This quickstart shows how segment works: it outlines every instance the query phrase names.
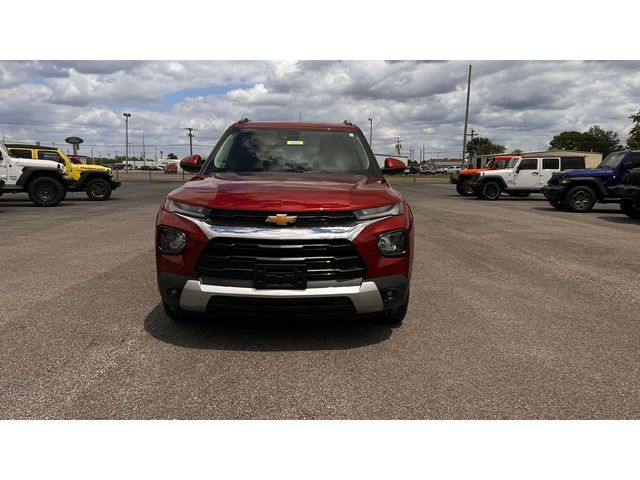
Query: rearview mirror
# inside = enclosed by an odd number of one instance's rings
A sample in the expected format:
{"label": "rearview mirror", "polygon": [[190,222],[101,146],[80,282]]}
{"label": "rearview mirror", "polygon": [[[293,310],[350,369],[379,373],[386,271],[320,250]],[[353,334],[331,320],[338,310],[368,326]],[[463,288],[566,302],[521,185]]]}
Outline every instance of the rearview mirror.
{"label": "rearview mirror", "polygon": [[187,156],[180,161],[180,166],[183,170],[188,172],[193,173],[199,172],[202,166],[202,157],[196,154],[196,155]]}
{"label": "rearview mirror", "polygon": [[403,172],[406,166],[401,160],[394,158],[389,157],[385,159],[384,166],[382,172],[386,174],[390,174]]}

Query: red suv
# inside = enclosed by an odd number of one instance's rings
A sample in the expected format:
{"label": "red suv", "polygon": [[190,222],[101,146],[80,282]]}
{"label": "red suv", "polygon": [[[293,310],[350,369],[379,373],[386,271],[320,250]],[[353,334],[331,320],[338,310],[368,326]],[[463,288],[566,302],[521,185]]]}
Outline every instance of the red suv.
{"label": "red suv", "polygon": [[159,290],[166,314],[175,321],[184,321],[196,313],[214,315],[277,315],[291,313],[300,316],[334,316],[365,315],[389,324],[400,325],[407,311],[413,252],[413,219],[409,205],[385,180],[382,171],[402,171],[405,165],[390,158],[381,170],[361,130],[353,124],[287,123],[257,123],[245,119],[229,126],[205,161],[196,154],[181,161],[183,170],[200,173],[183,186],[169,193],[157,216],[156,229],[156,259]]}

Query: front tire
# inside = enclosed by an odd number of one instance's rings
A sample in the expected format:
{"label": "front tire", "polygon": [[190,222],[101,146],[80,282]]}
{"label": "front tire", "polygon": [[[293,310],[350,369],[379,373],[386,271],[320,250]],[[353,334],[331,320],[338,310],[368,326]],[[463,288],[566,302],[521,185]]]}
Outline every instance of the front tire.
{"label": "front tire", "polygon": [[174,306],[164,301],[162,301],[163,307],[166,314],[170,319],[177,323],[187,323],[192,321],[193,317],[178,306]]}
{"label": "front tire", "polygon": [[497,200],[502,192],[502,187],[499,182],[493,181],[487,181],[480,187],[480,198],[487,200]]}
{"label": "front tire", "polygon": [[407,292],[407,296],[405,301],[398,307],[385,312],[378,318],[378,323],[386,325],[393,327],[400,327],[402,324],[407,312],[409,303],[410,296],[410,292]]}
{"label": "front tire", "polygon": [[66,194],[64,188],[60,182],[54,178],[50,177],[38,177],[29,184],[27,191],[30,199],[37,207],[52,207],[57,205],[65,198]]}
{"label": "front tire", "polygon": [[632,200],[624,198],[620,203],[620,207],[623,213],[624,213],[629,217],[633,219],[640,219],[640,201],[635,202]]}
{"label": "front tire", "polygon": [[564,203],[567,209],[574,212],[583,213],[591,211],[596,202],[597,198],[594,190],[587,186],[577,186],[568,191],[564,198]]}
{"label": "front tire", "polygon": [[97,201],[105,201],[109,199],[112,193],[112,189],[109,181],[103,178],[95,178],[88,181],[85,189],[87,195],[90,200]]}
{"label": "front tire", "polygon": [[475,193],[474,189],[470,186],[471,184],[471,180],[464,180],[463,182],[459,183],[456,184],[456,189],[457,193],[463,196],[473,196],[476,194]]}

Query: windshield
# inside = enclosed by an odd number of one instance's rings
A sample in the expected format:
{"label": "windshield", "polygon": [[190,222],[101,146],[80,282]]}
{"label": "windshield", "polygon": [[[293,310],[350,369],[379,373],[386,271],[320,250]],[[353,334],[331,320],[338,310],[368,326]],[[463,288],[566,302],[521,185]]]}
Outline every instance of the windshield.
{"label": "windshield", "polygon": [[376,162],[371,161],[358,134],[354,132],[315,130],[277,129],[263,129],[247,130],[243,129],[234,131],[225,138],[206,168],[206,173],[215,171],[252,172],[322,172],[379,175],[379,169]]}
{"label": "windshield", "polygon": [[616,167],[620,162],[623,158],[626,152],[614,152],[616,153],[611,153],[605,157],[605,159],[595,168],[605,168],[612,169]]}
{"label": "windshield", "polygon": [[520,157],[513,157],[509,162],[507,166],[507,168],[511,169],[515,167],[520,159]]}

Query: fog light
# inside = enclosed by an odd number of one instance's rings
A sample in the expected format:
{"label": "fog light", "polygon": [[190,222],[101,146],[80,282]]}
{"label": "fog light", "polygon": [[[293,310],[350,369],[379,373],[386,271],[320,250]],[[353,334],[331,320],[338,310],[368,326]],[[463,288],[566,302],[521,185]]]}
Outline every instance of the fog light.
{"label": "fog light", "polygon": [[387,233],[380,236],[377,243],[377,247],[380,253],[385,256],[398,256],[406,253],[406,236],[404,230],[399,230]]}
{"label": "fog light", "polygon": [[186,236],[184,232],[164,227],[160,227],[159,232],[159,248],[162,252],[172,254],[178,254],[182,252],[186,246]]}
{"label": "fog light", "polygon": [[392,289],[385,290],[382,292],[382,296],[384,301],[389,301],[394,300],[397,296],[399,291],[395,288],[390,288]]}
{"label": "fog light", "polygon": [[180,290],[177,289],[173,287],[169,287],[166,289],[166,293],[168,297],[173,298],[178,298],[180,295]]}

